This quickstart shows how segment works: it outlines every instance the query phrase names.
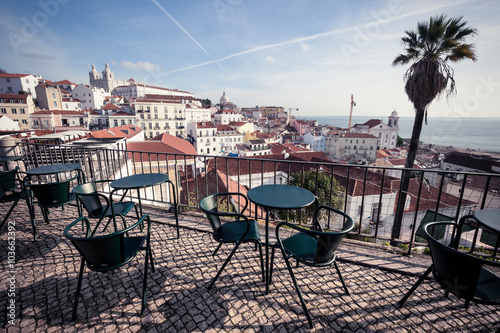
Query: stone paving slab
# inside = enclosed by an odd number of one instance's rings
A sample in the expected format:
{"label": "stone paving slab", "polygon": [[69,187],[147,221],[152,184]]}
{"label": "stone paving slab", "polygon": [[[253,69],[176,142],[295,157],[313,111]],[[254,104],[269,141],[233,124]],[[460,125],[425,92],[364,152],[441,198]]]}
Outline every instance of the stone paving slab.
{"label": "stone paving slab", "polygon": [[[5,282],[11,274],[8,264],[8,236],[4,226],[0,232],[0,311],[0,327],[7,332],[245,332],[425,332],[433,331],[466,332],[497,332],[500,328],[500,311],[498,307],[472,304],[467,311],[463,307],[464,302],[452,296],[447,300],[437,284],[431,280],[425,281],[401,309],[396,303],[416,280],[415,273],[423,272],[429,264],[429,257],[417,255],[410,257],[350,240],[344,242],[339,250],[339,265],[351,294],[346,296],[334,268],[310,269],[303,266],[294,269],[313,320],[314,328],[309,328],[282,258],[278,255],[270,293],[265,295],[258,260],[258,254],[250,244],[242,246],[211,290],[207,290],[207,285],[225,259],[231,248],[223,245],[215,257],[211,255],[217,244],[208,233],[197,229],[209,230],[201,217],[181,214],[181,238],[177,240],[171,214],[160,211],[148,210],[158,222],[153,224],[152,240],[156,269],[148,278],[147,308],[143,317],[139,317],[144,257],[141,253],[130,265],[110,273],[98,273],[85,270],[77,321],[70,320],[80,261],[77,252],[62,235],[63,228],[77,216],[76,208],[70,207],[51,211],[49,225],[38,222],[41,240],[33,242],[25,204],[20,204],[11,217],[16,223],[15,297],[9,297],[9,284]],[[13,326],[7,322],[8,306],[11,299],[15,300],[15,318]],[[0,214],[6,210],[5,205],[0,205]],[[41,222],[41,213],[37,211],[37,220]]]}

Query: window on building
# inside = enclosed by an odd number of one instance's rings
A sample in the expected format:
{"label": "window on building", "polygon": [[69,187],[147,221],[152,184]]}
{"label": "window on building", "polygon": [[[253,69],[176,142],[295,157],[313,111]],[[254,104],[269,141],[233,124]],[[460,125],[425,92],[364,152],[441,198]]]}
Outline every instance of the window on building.
{"label": "window on building", "polygon": [[6,114],[7,112],[6,113],[6,108],[1,108],[0,110],[2,114]]}
{"label": "window on building", "polygon": [[150,121],[148,124],[149,129],[152,129],[152,124]]}
{"label": "window on building", "polygon": [[52,93],[52,98],[56,98],[56,94],[54,93]]}
{"label": "window on building", "polygon": [[158,111],[158,110],[157,106],[154,106],[154,112],[157,113]]}
{"label": "window on building", "polygon": [[17,109],[13,108],[11,108],[11,113],[13,114],[17,114]]}
{"label": "window on building", "polygon": [[54,107],[57,107],[57,101],[54,101],[53,104]]}
{"label": "window on building", "polygon": [[21,120],[22,124],[28,124],[28,121],[25,119],[23,119]]}
{"label": "window on building", "polygon": [[149,112],[150,112],[150,106],[147,106],[146,111]]}
{"label": "window on building", "polygon": [[154,117],[154,119],[158,119],[158,114],[155,114]]}

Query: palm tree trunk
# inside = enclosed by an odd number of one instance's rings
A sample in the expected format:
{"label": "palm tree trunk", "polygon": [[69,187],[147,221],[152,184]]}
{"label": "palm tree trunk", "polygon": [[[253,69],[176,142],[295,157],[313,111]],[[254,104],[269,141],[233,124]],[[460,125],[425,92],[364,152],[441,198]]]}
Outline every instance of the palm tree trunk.
{"label": "palm tree trunk", "polygon": [[393,226],[391,239],[394,240],[400,239],[400,236],[405,206],[412,170],[408,170],[413,167],[419,144],[419,141],[425,113],[425,109],[416,110],[415,118],[407,159],[406,157],[405,169],[402,173],[401,182],[401,191],[399,192],[394,221]]}

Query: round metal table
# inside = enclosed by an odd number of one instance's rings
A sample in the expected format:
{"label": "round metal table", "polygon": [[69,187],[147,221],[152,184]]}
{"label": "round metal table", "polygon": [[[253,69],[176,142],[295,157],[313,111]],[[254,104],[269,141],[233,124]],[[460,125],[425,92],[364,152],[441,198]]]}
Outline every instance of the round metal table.
{"label": "round metal table", "polygon": [[142,174],[139,174],[128,176],[114,180],[109,184],[113,189],[111,197],[114,191],[121,190],[126,190],[122,197],[120,201],[124,198],[128,190],[136,189],[137,191],[140,215],[143,216],[142,206],[141,202],[140,189],[157,185],[167,182],[172,186],[172,193],[174,204],[174,211],[176,220],[177,230],[177,235],[179,239],[178,215],[177,208],[177,202],[174,184],[170,180],[168,174],[154,173],[146,173]]}
{"label": "round metal table", "polygon": [[269,291],[269,219],[270,211],[274,209],[285,210],[302,208],[308,206],[314,202],[316,198],[313,193],[303,188],[289,185],[263,185],[250,189],[247,194],[249,200],[253,203],[264,208],[266,211],[265,236],[266,250],[266,265],[265,269],[266,291],[266,295]]}
{"label": "round metal table", "polygon": [[[493,255],[494,256],[496,255],[500,242],[500,209],[482,209],[474,212],[473,215],[474,219],[478,222],[479,225],[488,230],[494,232],[497,236],[497,240],[494,248]],[[477,228],[473,243],[472,248],[474,247],[477,235]]]}
{"label": "round metal table", "polygon": [[81,165],[77,163],[68,163],[64,164],[59,164],[47,165],[34,168],[27,170],[26,173],[28,175],[42,175],[55,174],[59,173],[68,172],[81,169]]}

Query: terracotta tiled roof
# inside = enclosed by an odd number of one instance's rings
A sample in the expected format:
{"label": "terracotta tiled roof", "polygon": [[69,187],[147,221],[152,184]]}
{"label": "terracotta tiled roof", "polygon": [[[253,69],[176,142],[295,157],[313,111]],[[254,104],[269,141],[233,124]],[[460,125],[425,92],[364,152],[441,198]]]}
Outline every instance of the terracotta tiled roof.
{"label": "terracotta tiled roof", "polygon": [[217,131],[234,131],[234,130],[231,126],[223,124],[221,125],[215,125],[217,129]]}
{"label": "terracotta tiled roof", "polygon": [[115,127],[92,132],[90,137],[97,138],[130,138],[136,135],[142,131],[142,128],[132,125],[123,125]]}
{"label": "terracotta tiled roof", "polygon": [[246,122],[231,122],[227,125],[232,126],[239,127],[245,125],[249,123]]}
{"label": "terracotta tiled roof", "polygon": [[339,135],[341,136],[339,137],[352,138],[375,138],[376,140],[376,137],[372,135],[365,133],[344,133]]}
{"label": "terracotta tiled roof", "polygon": [[111,103],[108,103],[108,104],[102,107],[102,109],[109,110],[118,110],[121,108]]}
{"label": "terracotta tiled roof", "polygon": [[60,81],[54,82],[54,84],[70,85],[75,85],[74,83],[68,80],[62,80]]}
{"label": "terracotta tiled roof", "polygon": [[[187,141],[165,133],[164,133],[147,141],[139,142],[128,142],[128,150],[145,152],[149,152],[168,153],[177,154],[198,155],[196,151],[192,145]],[[152,160],[165,160],[165,155],[156,155],[152,154],[148,156],[150,156]],[[134,158],[138,159],[142,158],[140,153],[134,153]],[[169,156],[169,160],[175,158],[174,156]]]}
{"label": "terracotta tiled roof", "polygon": [[62,110],[40,110],[42,111],[37,111],[31,114],[34,114],[32,115],[43,114],[58,114],[75,115],[79,115],[83,116],[85,112],[81,111]]}
{"label": "terracotta tiled roof", "polygon": [[213,123],[209,122],[196,122],[196,127],[200,129],[216,128],[216,127]]}
{"label": "terracotta tiled roof", "polygon": [[31,74],[14,74],[4,73],[0,73],[0,78],[20,78],[25,77]]}
{"label": "terracotta tiled roof", "polygon": [[18,99],[26,100],[28,95],[26,94],[0,94],[0,99],[11,99],[20,100]]}

